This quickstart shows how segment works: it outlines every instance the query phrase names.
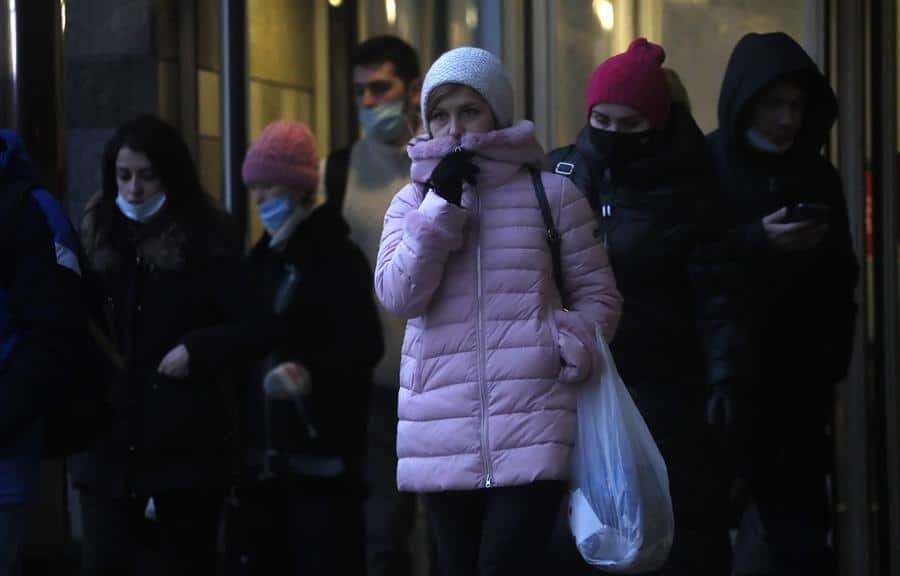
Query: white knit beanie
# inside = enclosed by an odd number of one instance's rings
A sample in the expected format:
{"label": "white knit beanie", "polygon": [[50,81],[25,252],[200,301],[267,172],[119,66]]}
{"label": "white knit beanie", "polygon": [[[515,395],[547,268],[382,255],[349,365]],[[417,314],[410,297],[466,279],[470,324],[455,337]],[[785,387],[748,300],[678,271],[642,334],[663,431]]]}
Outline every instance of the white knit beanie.
{"label": "white knit beanie", "polygon": [[513,121],[513,94],[511,82],[507,72],[498,58],[488,51],[474,47],[461,47],[449,51],[440,56],[432,65],[425,76],[421,96],[421,112],[424,124],[427,127],[426,109],[430,92],[436,87],[446,84],[459,84],[469,87],[481,95],[491,108],[498,123],[498,128],[505,128],[511,126]]}

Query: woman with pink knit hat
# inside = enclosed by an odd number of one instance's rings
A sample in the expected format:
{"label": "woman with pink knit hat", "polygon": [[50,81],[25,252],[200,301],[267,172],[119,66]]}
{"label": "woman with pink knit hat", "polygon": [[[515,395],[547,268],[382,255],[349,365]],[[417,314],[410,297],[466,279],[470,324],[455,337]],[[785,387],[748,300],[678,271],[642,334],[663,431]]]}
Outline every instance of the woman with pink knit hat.
{"label": "woman with pink knit hat", "polygon": [[[423,493],[435,537],[437,563],[444,575],[527,575],[539,572],[570,473],[570,452],[575,439],[575,389],[591,375],[596,325],[610,339],[615,332],[621,301],[602,246],[593,238],[593,218],[586,199],[566,178],[538,171],[544,155],[529,121],[512,122],[513,96],[508,74],[495,56],[479,48],[465,47],[446,52],[428,70],[422,90],[422,116],[428,134],[409,143],[412,182],[397,193],[386,214],[375,274],[376,292],[388,311],[408,320],[402,352],[397,441],[398,463],[397,480],[400,490]],[[548,242],[548,228],[558,231],[557,254]],[[542,214],[539,190],[547,196],[546,217]]]}
{"label": "woman with pink knit hat", "polygon": [[247,271],[252,284],[250,303],[256,318],[266,318],[265,331],[252,335],[268,352],[249,380],[247,399],[247,447],[248,477],[256,479],[244,488],[256,523],[251,524],[252,541],[246,559],[253,574],[362,574],[364,549],[362,464],[369,390],[375,366],[382,355],[381,330],[372,293],[372,272],[363,254],[349,238],[349,229],[336,207],[323,203],[316,191],[319,165],[314,137],[303,123],[280,121],[267,126],[248,151],[241,172],[266,231],[248,255]]}
{"label": "woman with pink knit hat", "polygon": [[586,123],[574,144],[550,153],[546,166],[576,183],[593,207],[598,225],[598,237],[606,247],[626,304],[611,350],[625,384],[629,387],[667,462],[675,516],[675,538],[669,561],[660,574],[729,575],[730,551],[725,514],[727,503],[720,441],[730,421],[730,390],[743,378],[742,349],[735,298],[736,272],[719,241],[725,237],[715,200],[713,170],[703,134],[683,104],[673,102],[662,65],[665,58],[664,48],[638,37],[624,53],[613,56],[598,66],[589,80],[584,104]]}

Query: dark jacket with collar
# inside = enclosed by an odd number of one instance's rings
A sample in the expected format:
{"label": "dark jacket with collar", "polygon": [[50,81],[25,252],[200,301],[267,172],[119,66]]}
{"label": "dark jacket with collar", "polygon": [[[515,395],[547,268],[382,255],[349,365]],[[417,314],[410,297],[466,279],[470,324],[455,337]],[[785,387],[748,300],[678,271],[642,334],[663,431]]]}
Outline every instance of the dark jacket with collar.
{"label": "dark jacket with collar", "polygon": [[658,440],[673,434],[688,422],[700,427],[704,419],[704,406],[711,387],[743,377],[742,340],[739,319],[738,268],[727,259],[721,245],[722,232],[717,225],[717,211],[713,203],[713,171],[704,137],[688,111],[675,103],[666,130],[657,135],[649,156],[628,163],[619,171],[610,170],[606,159],[594,151],[589,136],[589,126],[583,129],[574,145],[552,152],[548,161],[550,169],[568,171],[569,167],[558,162],[574,164],[572,178],[586,193],[598,217],[598,238],[605,242],[624,302],[622,319],[611,349],[624,381],[632,390],[641,411]]}
{"label": "dark jacket with collar", "polygon": [[[372,272],[363,254],[349,238],[349,229],[336,205],[326,204],[315,209],[299,223],[282,247],[272,248],[270,235],[266,234],[257,242],[248,256],[247,271],[252,281],[252,295],[248,301],[257,309],[257,316],[269,319],[264,325],[267,356],[257,368],[247,387],[247,442],[251,453],[258,453],[266,447],[265,420],[268,409],[271,434],[270,445],[282,454],[309,457],[313,460],[339,459],[351,473],[358,475],[360,461],[364,450],[368,400],[374,369],[383,352],[381,330],[373,295]],[[285,362],[299,363],[308,369],[311,379],[311,391],[301,400],[302,414],[292,400],[271,400],[265,407],[262,380],[266,370]],[[310,438],[305,423],[310,423],[318,435]],[[315,475],[317,466],[314,462],[308,470]]]}
{"label": "dark jacket with collar", "polygon": [[[833,384],[845,376],[851,352],[855,309],[853,294],[859,270],[850,240],[846,207],[838,172],[820,153],[837,115],[836,98],[826,79],[799,45],[783,33],[746,35],[737,45],[729,61],[719,100],[719,129],[710,136],[728,219],[731,247],[742,259],[746,273],[746,289],[754,363],[759,372],[750,390],[756,415],[758,452],[771,459],[781,452],[785,441],[805,447],[797,453],[816,453],[815,458],[826,458],[826,443],[808,444],[820,436],[831,404]],[[746,144],[747,119],[756,96],[777,79],[792,75],[803,78],[809,87],[804,124],[792,147],[784,155],[775,155],[757,151]],[[769,247],[760,221],[766,215],[799,202],[827,204],[831,208],[828,231],[820,245],[803,253],[781,254]]]}
{"label": "dark jacket with collar", "polygon": [[[213,369],[218,364],[213,350],[193,346],[186,338],[194,330],[227,322],[237,316],[240,299],[238,246],[222,215],[210,208],[203,221],[186,223],[173,217],[166,208],[149,221],[140,225],[125,218],[111,202],[102,202],[98,196],[88,204],[80,232],[89,261],[89,278],[100,325],[114,347],[119,367],[111,363],[105,382],[113,413],[112,421],[93,451],[76,458],[73,463],[73,480],[78,486],[114,497],[143,497],[157,493],[203,486],[218,487],[226,481],[235,382]],[[166,352],[184,343],[191,357],[189,377],[177,381],[156,372]],[[107,210],[106,218],[99,217],[102,210]]]}

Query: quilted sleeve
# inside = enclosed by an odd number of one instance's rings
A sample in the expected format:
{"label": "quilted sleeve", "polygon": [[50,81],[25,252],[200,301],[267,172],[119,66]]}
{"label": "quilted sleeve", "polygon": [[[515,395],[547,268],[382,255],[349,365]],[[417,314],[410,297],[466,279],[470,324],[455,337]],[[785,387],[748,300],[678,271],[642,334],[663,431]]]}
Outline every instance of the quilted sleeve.
{"label": "quilted sleeve", "polygon": [[622,298],[616,286],[616,281],[605,250],[594,234],[597,227],[595,217],[584,194],[568,178],[552,176],[559,181],[551,183],[561,190],[558,200],[558,228],[561,239],[561,265],[563,278],[564,300],[569,305],[569,312],[560,316],[566,324],[579,324],[583,325],[575,332],[592,333],[588,326],[594,323],[599,325],[607,342],[611,341],[615,333],[621,312]]}
{"label": "quilted sleeve", "polygon": [[465,209],[450,204],[430,190],[422,199],[416,184],[409,184],[395,196],[385,216],[375,272],[375,292],[387,310],[400,317],[407,319],[420,316],[427,308],[442,279],[445,265],[451,253],[463,246],[464,230],[467,214]]}

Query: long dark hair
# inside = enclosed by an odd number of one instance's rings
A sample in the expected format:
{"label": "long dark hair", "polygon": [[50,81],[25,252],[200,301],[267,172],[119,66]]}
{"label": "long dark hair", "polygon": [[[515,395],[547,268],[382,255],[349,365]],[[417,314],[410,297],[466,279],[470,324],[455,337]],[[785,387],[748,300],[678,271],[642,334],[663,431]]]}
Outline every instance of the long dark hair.
{"label": "long dark hair", "polygon": [[101,225],[109,223],[118,191],[116,167],[117,157],[123,146],[146,156],[167,192],[167,208],[174,219],[190,227],[209,222],[218,212],[209,196],[203,190],[196,168],[185,141],[174,127],[155,116],[147,114],[139,116],[121,125],[106,143],[102,160],[102,194],[100,219]]}

